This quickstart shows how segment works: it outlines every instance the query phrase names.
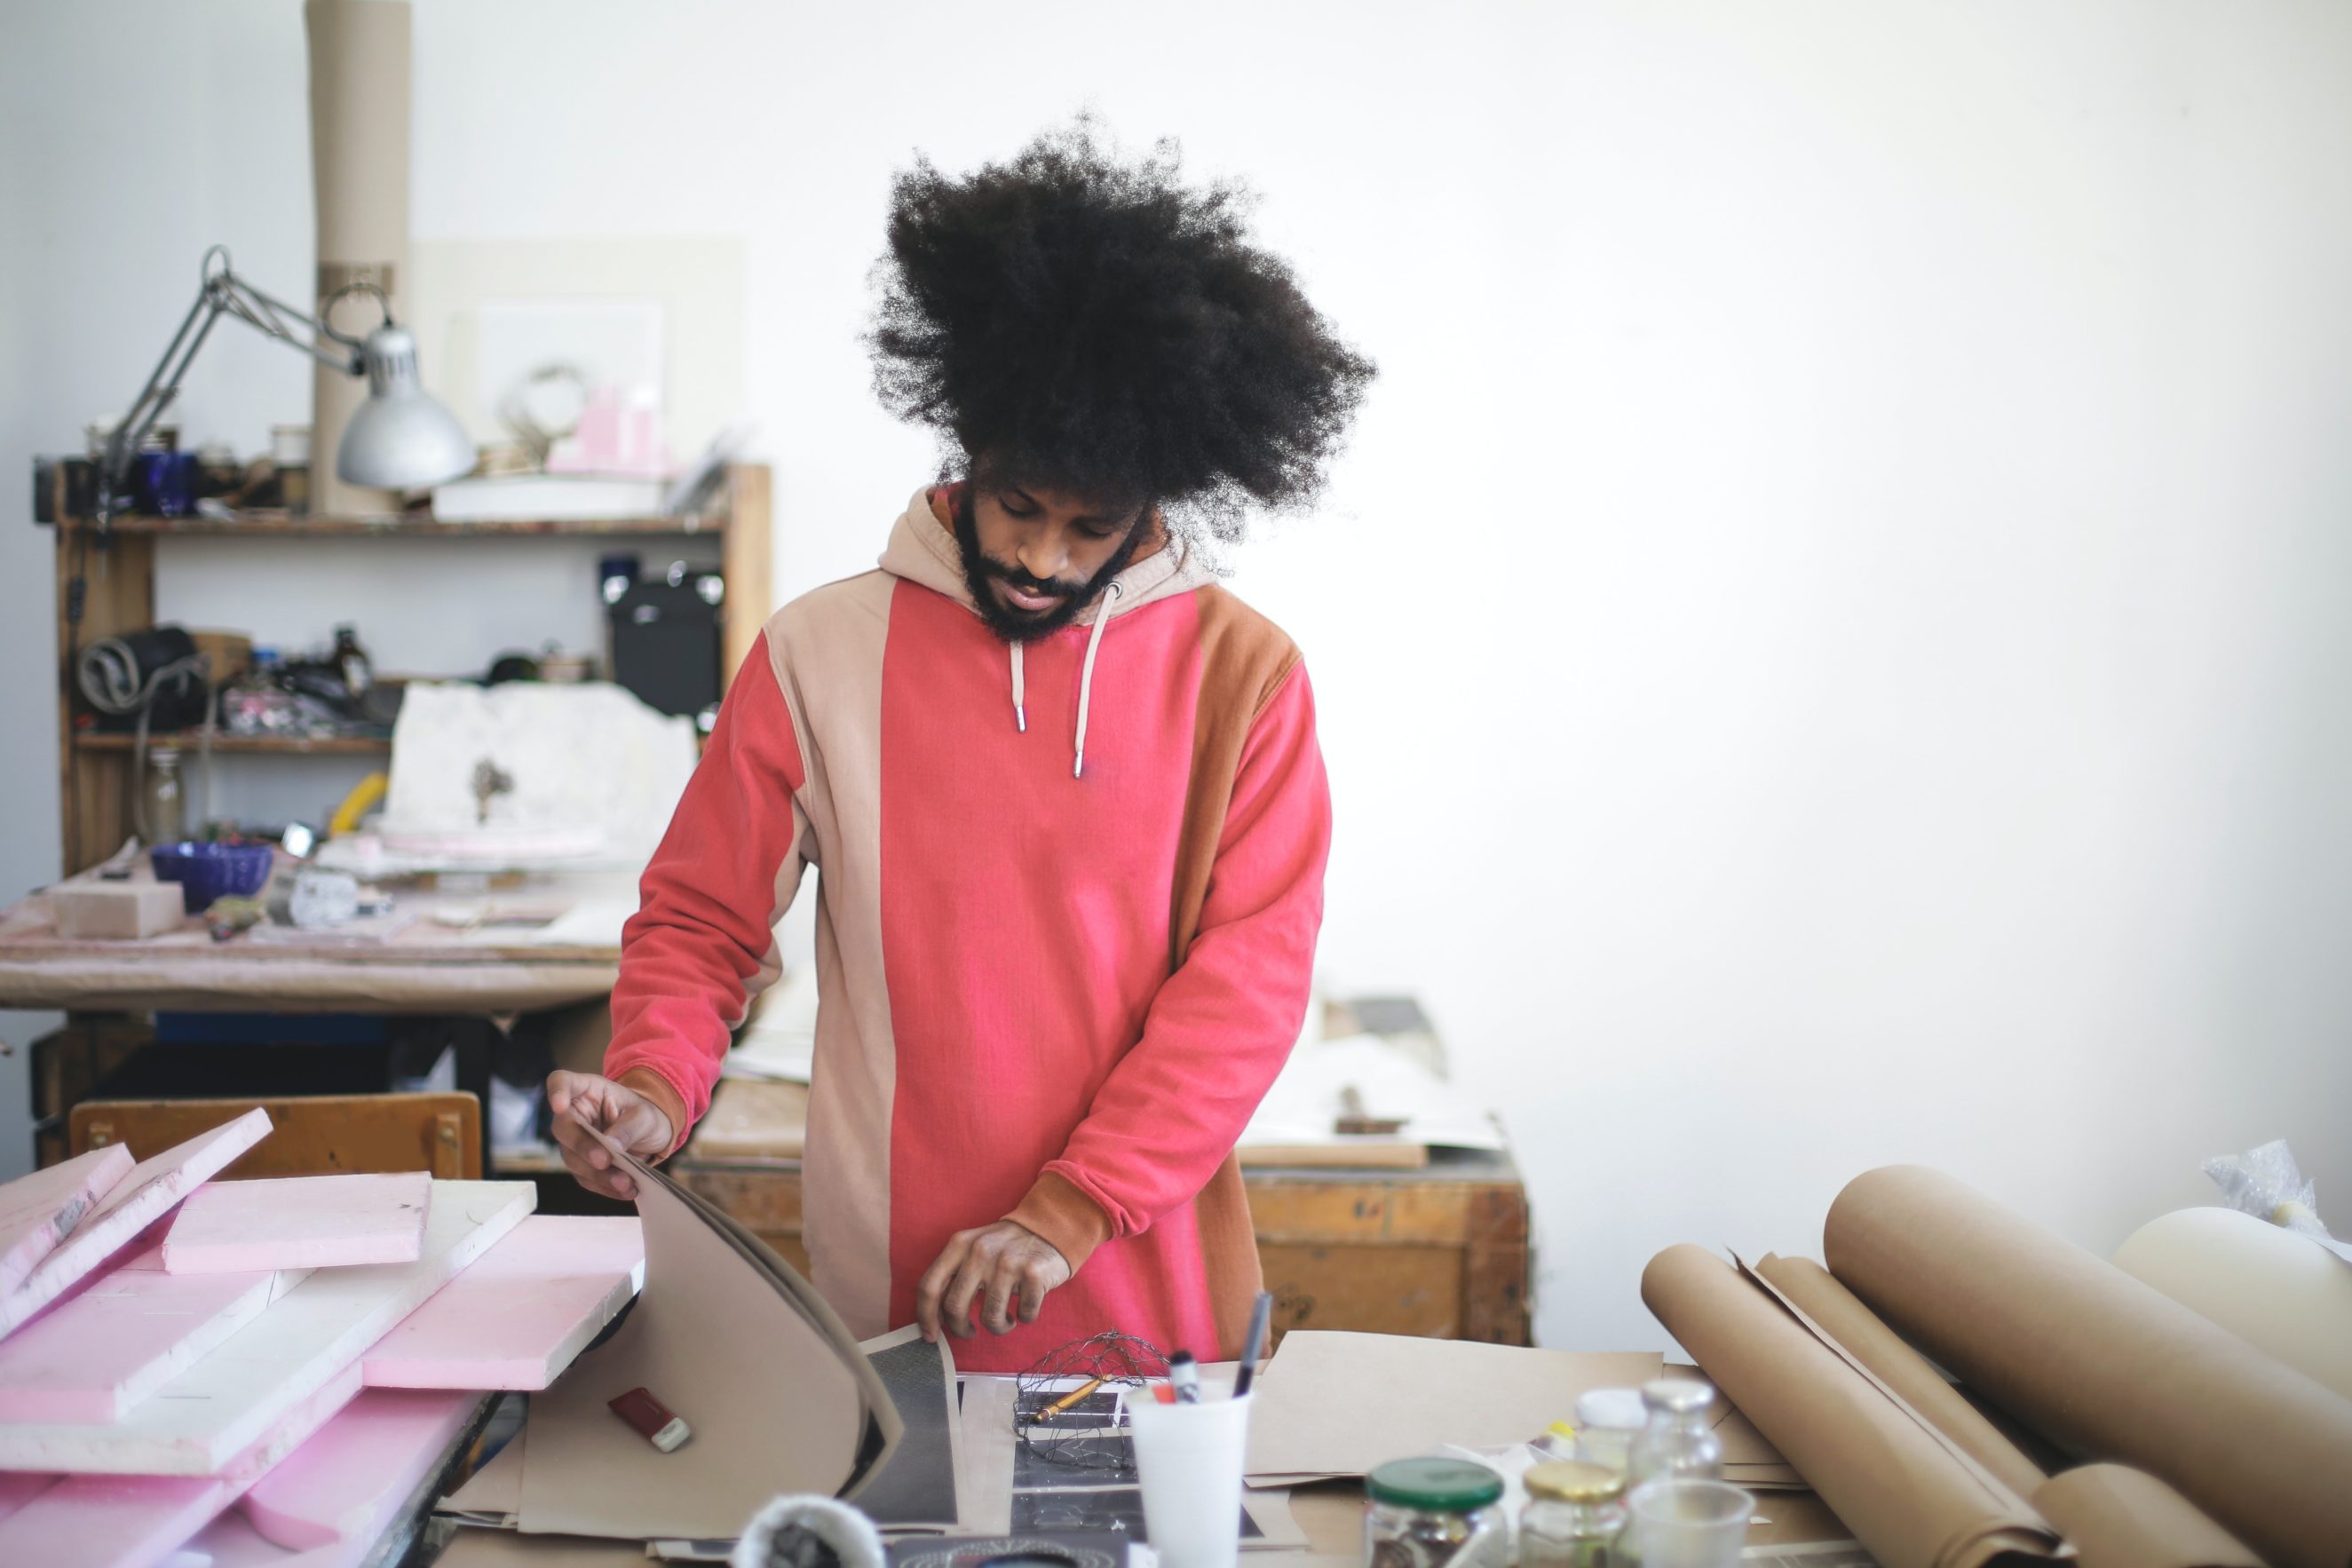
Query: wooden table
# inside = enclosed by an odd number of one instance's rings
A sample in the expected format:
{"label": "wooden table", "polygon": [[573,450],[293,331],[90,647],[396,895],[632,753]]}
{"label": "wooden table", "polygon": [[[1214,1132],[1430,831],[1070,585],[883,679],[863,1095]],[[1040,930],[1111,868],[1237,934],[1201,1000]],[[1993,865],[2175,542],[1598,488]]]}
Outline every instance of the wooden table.
{"label": "wooden table", "polygon": [[395,908],[419,917],[382,940],[356,940],[334,932],[250,931],[216,942],[194,916],[171,931],[140,942],[68,938],[57,932],[46,894],[36,894],[0,911],[0,1008],[110,1013],[163,1010],[236,1012],[505,1015],[560,1006],[608,995],[617,972],[619,920],[590,919],[593,937],[570,941],[562,921],[538,930],[493,924],[457,930],[433,921],[435,910],[459,904],[516,907],[567,902],[575,915],[611,900],[635,909],[635,889],[626,878],[541,880],[478,896],[398,889]]}
{"label": "wooden table", "polygon": [[[385,937],[364,941],[332,932],[248,931],[217,943],[194,916],[160,935],[139,941],[73,940],[57,931],[46,894],[37,893],[0,911],[0,1009],[66,1012],[68,1026],[34,1046],[37,1152],[42,1160],[64,1157],[63,1119],[107,1071],[152,1036],[125,1016],[153,1012],[390,1015],[490,1019],[504,1029],[517,1016],[606,999],[618,972],[620,923],[637,900],[634,882],[625,876],[536,878],[479,896],[395,888],[395,909],[417,917]],[[568,912],[539,928],[488,923],[463,930],[435,921],[433,911],[460,904],[487,907],[491,915],[563,906]],[[488,1054],[460,1051],[458,1086],[488,1103]]]}
{"label": "wooden table", "polygon": [[[1303,1328],[1370,1331],[1529,1344],[1529,1215],[1524,1186],[1509,1154],[1439,1150],[1425,1166],[1409,1169],[1253,1168],[1244,1151],[1244,1179],[1268,1288],[1276,1295],[1276,1331]],[[680,1182],[717,1204],[804,1272],[809,1265],[802,1238],[801,1152],[808,1093],[801,1085],[731,1078],[722,1080],[710,1112],[668,1168]]]}

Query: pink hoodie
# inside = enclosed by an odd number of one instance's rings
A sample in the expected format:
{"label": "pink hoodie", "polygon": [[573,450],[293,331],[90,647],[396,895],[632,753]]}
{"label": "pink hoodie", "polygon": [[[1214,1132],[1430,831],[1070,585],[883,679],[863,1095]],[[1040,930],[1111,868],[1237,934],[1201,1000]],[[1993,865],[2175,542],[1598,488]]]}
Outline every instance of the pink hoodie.
{"label": "pink hoodie", "polygon": [[605,1070],[662,1104],[683,1137],[707,1109],[720,1061],[752,995],[779,973],[772,929],[812,864],[819,868],[815,951],[820,1003],[803,1187],[804,1228],[816,1285],[861,1337],[912,1321],[916,1283],[954,1232],[1010,1216],[1055,1244],[1075,1271],[1033,1323],[957,1345],[966,1370],[1019,1371],[1052,1347],[1109,1328],[1218,1358],[1236,1354],[1261,1273],[1233,1145],[1299,1035],[1319,918],[1331,819],[1309,686],[1294,644],[1171,546],[1130,565],[1078,624],[1010,649],[980,621],[964,582],[942,492],[923,490],[898,521],[877,570],[817,589],[778,612],[733,682],[706,753],[642,882],[642,907],[626,930]]}

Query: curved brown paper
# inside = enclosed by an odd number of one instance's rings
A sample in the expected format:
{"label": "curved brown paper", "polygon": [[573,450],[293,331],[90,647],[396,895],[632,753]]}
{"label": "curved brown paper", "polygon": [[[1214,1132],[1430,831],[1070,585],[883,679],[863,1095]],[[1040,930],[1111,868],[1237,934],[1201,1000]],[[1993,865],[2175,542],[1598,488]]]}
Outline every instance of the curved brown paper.
{"label": "curved brown paper", "polygon": [[1908,1345],[1820,1264],[1807,1258],[1769,1255],[1755,1266],[1756,1271],[1916,1411],[2021,1499],[2032,1499],[2047,1479],[2045,1473],[1968,1402],[1932,1364]]}
{"label": "curved brown paper", "polygon": [[2260,1558],[2158,1479],[2126,1467],[2099,1463],[2069,1471],[2048,1481],[2034,1495],[2035,1505],[2074,1544],[2083,1568],[2262,1568]]}
{"label": "curved brown paper", "polygon": [[2053,1537],[2031,1512],[1978,1478],[1915,1415],[1878,1389],[1757,1286],[1705,1249],[1684,1244],[1659,1254],[1643,1272],[1643,1300],[1710,1377],[1783,1454],[1885,1568],[1978,1568],[2010,1552],[2045,1560],[2057,1556]]}
{"label": "curved brown paper", "polygon": [[2291,1568],[2347,1568],[2352,1547],[2352,1405],[2089,1253],[2032,1225],[1948,1176],[1919,1166],[1874,1170],[1849,1184],[1833,1205],[1824,1230],[1829,1269],[1897,1331],[1979,1391],[2068,1448],[2146,1468],[2270,1560]]}

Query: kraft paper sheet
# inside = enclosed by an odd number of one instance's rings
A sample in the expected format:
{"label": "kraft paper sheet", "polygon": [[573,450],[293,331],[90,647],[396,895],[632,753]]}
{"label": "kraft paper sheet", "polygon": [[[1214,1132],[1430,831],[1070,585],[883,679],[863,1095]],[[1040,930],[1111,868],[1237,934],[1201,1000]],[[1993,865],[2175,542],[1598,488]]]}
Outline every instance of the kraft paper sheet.
{"label": "kraft paper sheet", "polygon": [[2102,1464],[2084,1467],[2052,1479],[2035,1495],[2037,1506],[2076,1548],[2083,1568],[2262,1568],[2260,1558],[2158,1479],[2126,1467]]}
{"label": "kraft paper sheet", "polygon": [[1643,1273],[1643,1300],[1706,1373],[1797,1469],[1885,1568],[1976,1568],[2005,1558],[2048,1559],[2060,1555],[2055,1535],[2031,1508],[1970,1461],[1914,1411],[1848,1361],[1762,1286],[1702,1248],[1685,1244],[1658,1255]]}
{"label": "kraft paper sheet", "polygon": [[[1950,1177],[1921,1167],[1885,1167],[1855,1179],[1836,1199],[1825,1226],[1826,1262],[1838,1279],[1922,1352],[2054,1442],[2087,1457],[2121,1461],[2154,1474],[2223,1527],[2284,1568],[2346,1568],[2352,1556],[2352,1404],[2091,1254],[2041,1229]],[[1740,1401],[1785,1447],[1760,1411]]]}

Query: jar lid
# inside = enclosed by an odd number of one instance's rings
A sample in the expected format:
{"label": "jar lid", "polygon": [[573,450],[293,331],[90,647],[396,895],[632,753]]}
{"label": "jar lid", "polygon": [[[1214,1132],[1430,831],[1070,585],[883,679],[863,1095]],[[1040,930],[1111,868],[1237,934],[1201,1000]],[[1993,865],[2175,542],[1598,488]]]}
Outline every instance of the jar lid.
{"label": "jar lid", "polygon": [[1705,1411],[1714,1404],[1716,1390],[1707,1383],[1670,1377],[1652,1382],[1643,1386],[1642,1396],[1650,1408],[1682,1415]]}
{"label": "jar lid", "polygon": [[1503,1478],[1486,1467],[1468,1461],[1438,1458],[1423,1458],[1391,1461],[1371,1471],[1365,1481],[1368,1494],[1374,1501],[1436,1512],[1461,1513],[1491,1506],[1501,1499],[1504,1489]]}
{"label": "jar lid", "polygon": [[1604,1388],[1589,1390],[1578,1398],[1575,1408],[1578,1420],[1583,1426],[1638,1430],[1646,1424],[1646,1407],[1640,1391],[1629,1388]]}
{"label": "jar lid", "polygon": [[1615,1499],[1624,1489],[1624,1475],[1601,1465],[1574,1461],[1549,1461],[1530,1467],[1522,1479],[1529,1497],[1574,1503],[1595,1503]]}

